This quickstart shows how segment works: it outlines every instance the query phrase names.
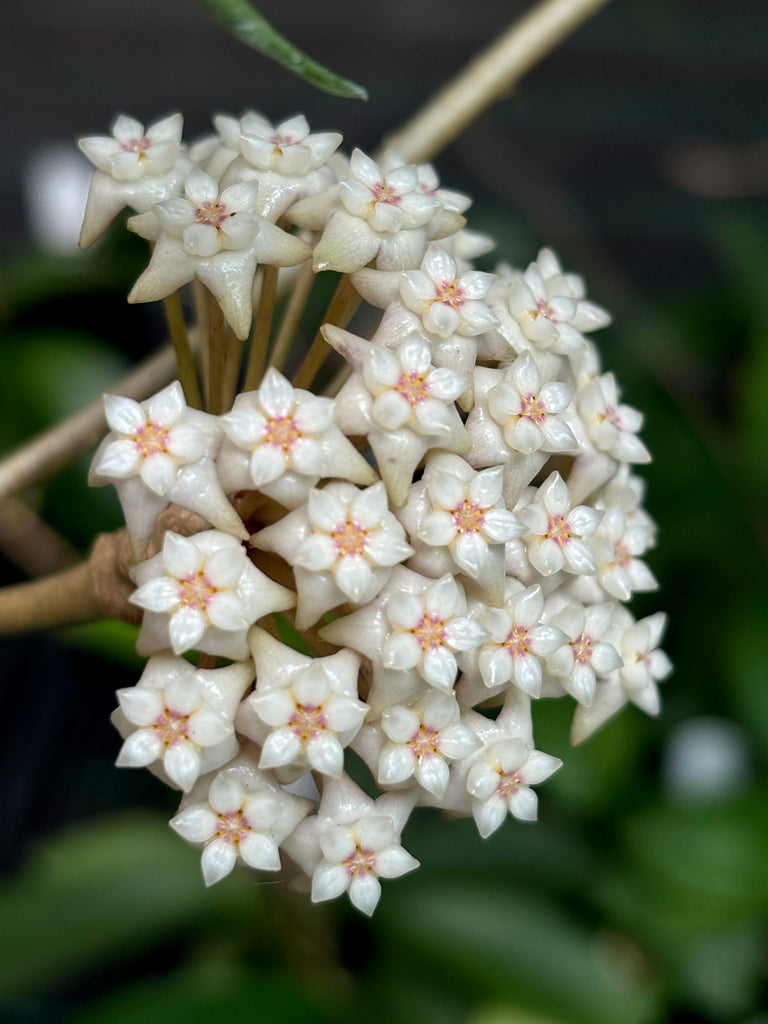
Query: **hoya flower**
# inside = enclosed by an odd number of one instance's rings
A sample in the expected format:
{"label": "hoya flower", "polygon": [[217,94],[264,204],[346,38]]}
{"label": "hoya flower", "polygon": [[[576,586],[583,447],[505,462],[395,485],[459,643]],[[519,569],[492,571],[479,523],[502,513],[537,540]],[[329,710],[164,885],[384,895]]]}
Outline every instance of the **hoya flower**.
{"label": "hoya flower", "polygon": [[665,613],[658,613],[635,622],[628,610],[618,607],[614,616],[612,638],[623,662],[620,669],[611,673],[605,680],[598,681],[595,697],[590,707],[579,705],[575,711],[570,741],[575,744],[582,742],[629,702],[634,704],[649,715],[658,715],[660,707],[658,682],[663,681],[672,672],[672,664],[663,650],[659,647],[666,624]]}
{"label": "hoya flower", "polygon": [[596,448],[620,462],[645,463],[651,461],[651,456],[644,444],[636,435],[642,426],[643,417],[640,412],[629,406],[619,403],[619,394],[614,374],[606,373],[584,385],[579,392],[577,399],[579,412],[589,437]]}
{"label": "hoya flower", "polygon": [[513,451],[526,455],[539,450],[550,452],[575,451],[579,446],[571,430],[559,415],[567,409],[571,400],[572,390],[566,383],[554,380],[542,382],[538,366],[531,353],[523,352],[505,372],[497,384],[487,391],[487,404],[491,419],[500,428],[505,444]]}
{"label": "hoya flower", "polygon": [[479,649],[477,657],[479,670],[484,684],[488,689],[495,689],[511,683],[535,699],[541,695],[542,675],[542,658],[555,652],[568,641],[568,637],[556,625],[543,623],[544,602],[541,586],[537,584],[527,588],[515,590],[511,580],[503,608],[487,607],[477,618],[489,637]]}
{"label": "hoya flower", "polygon": [[387,582],[393,567],[413,553],[400,524],[389,510],[385,488],[381,482],[361,492],[351,484],[332,482],[322,489],[309,491],[307,503],[255,535],[252,542],[256,547],[277,553],[293,567],[298,593],[296,624],[299,629],[312,624],[325,612],[343,603],[363,604],[375,597]]}
{"label": "hoya flower", "polygon": [[504,564],[504,544],[523,533],[524,528],[515,515],[505,508],[502,493],[503,471],[499,465],[476,473],[460,456],[438,453],[429,459],[422,483],[414,485],[411,498],[400,515],[412,537],[417,538],[426,549],[420,548],[411,564],[412,568],[438,577],[456,565],[464,573],[480,583],[485,593],[500,599],[503,592]]}
{"label": "hoya flower", "polygon": [[603,326],[610,322],[610,317],[602,308],[584,299],[583,281],[574,275],[564,274],[555,255],[550,249],[541,249],[535,262],[531,263],[523,274],[512,275],[507,286],[506,308],[496,308],[502,320],[501,333],[517,351],[530,347],[565,355],[574,355],[586,345],[583,333]]}
{"label": "hoya flower", "polygon": [[463,723],[472,730],[482,745],[474,752],[453,764],[448,786],[439,806],[455,814],[474,816],[480,835],[486,838],[500,826],[509,812],[521,820],[531,821],[537,818],[537,797],[532,787],[547,778],[561,766],[561,760],[534,749],[530,697],[514,687],[508,693],[501,710],[495,720],[472,710],[466,711],[462,717]]}
{"label": "hoya flower", "polygon": [[293,387],[275,368],[269,368],[258,390],[237,395],[232,411],[219,420],[227,439],[217,462],[220,479],[229,492],[256,488],[290,508],[299,504],[321,477],[336,477],[362,484],[373,483],[376,478],[375,472],[334,424],[334,401]]}
{"label": "hoya flower", "polygon": [[633,593],[655,590],[658,584],[650,569],[639,556],[645,553],[653,542],[653,528],[645,523],[627,524],[625,512],[619,506],[611,506],[606,509],[597,532],[593,535],[591,545],[597,568],[597,578],[602,589],[617,600],[629,601]]}
{"label": "hoya flower", "polygon": [[559,473],[553,472],[537,490],[535,498],[529,503],[515,510],[518,517],[526,526],[528,532],[523,536],[529,561],[542,576],[549,576],[561,570],[577,574],[595,572],[594,558],[584,538],[595,532],[603,514],[588,506],[571,506],[568,488]]}
{"label": "hoya flower", "polygon": [[339,780],[331,780],[324,786],[322,799],[316,816],[305,820],[283,844],[284,849],[312,880],[311,898],[314,903],[334,899],[347,891],[353,906],[370,917],[381,896],[380,878],[396,878],[418,867],[420,863],[404,850],[399,841],[401,832],[416,799],[411,793],[390,793],[373,800],[365,795],[346,775]]}
{"label": "hoya flower", "polygon": [[121,114],[114,122],[111,136],[86,137],[79,140],[80,149],[97,168],[92,178],[79,243],[82,248],[87,248],[98,238],[117,214],[126,206],[140,213],[149,210],[154,204],[180,194],[191,167],[191,161],[181,153],[182,114],[174,114],[147,127],[134,119]]}
{"label": "hoya flower", "polygon": [[532,786],[544,781],[562,765],[561,759],[531,748],[521,738],[512,738],[493,743],[486,747],[474,762],[467,775],[466,786],[472,798],[472,810],[480,835],[485,838],[492,834],[502,823],[508,812],[522,821],[535,821],[538,815],[538,798]]}
{"label": "hoya flower", "polygon": [[296,201],[327,189],[336,183],[336,176],[326,163],[342,141],[342,135],[334,132],[311,133],[304,115],[296,116],[275,126],[260,114],[250,111],[239,121],[237,142],[238,156],[228,167],[222,180],[224,184],[252,180],[258,182],[258,208],[260,213],[274,222]]}
{"label": "hoya flower", "polygon": [[622,666],[622,659],[612,644],[607,640],[616,606],[612,602],[587,607],[574,603],[570,603],[551,617],[551,623],[565,634],[568,642],[561,646],[546,658],[547,668],[577,701],[588,706],[594,698],[596,683],[596,675],[605,676]]}
{"label": "hoya flower", "polygon": [[493,281],[493,275],[477,271],[468,271],[458,276],[454,260],[442,247],[433,244],[428,248],[419,270],[407,271],[400,276],[399,285],[400,296],[405,306],[419,317],[425,331],[444,339],[457,334],[473,336],[480,334],[497,324],[496,318],[484,301]]}
{"label": "hoya flower", "polygon": [[454,684],[457,671],[455,652],[473,650],[485,639],[485,630],[466,616],[466,599],[462,588],[451,575],[447,575],[425,588],[421,594],[393,593],[386,606],[386,615],[391,628],[382,646],[381,661],[384,667],[405,671],[415,669],[428,684],[444,691],[449,691]]}
{"label": "hoya flower", "polygon": [[151,654],[170,645],[177,654],[194,649],[239,660],[248,657],[246,634],[249,627],[264,615],[292,607],[296,601],[293,592],[273,582],[251,563],[238,539],[212,529],[187,538],[170,531],[166,532],[161,553],[132,569],[132,577],[140,585],[129,600],[145,610],[144,623],[138,644],[140,650]]}
{"label": "hoya flower", "polygon": [[378,782],[383,785],[394,785],[402,783],[413,777],[419,786],[439,799],[445,792],[449,779],[449,762],[465,757],[480,746],[480,742],[472,731],[461,723],[459,707],[453,695],[432,692],[419,704],[413,707],[398,705],[385,709],[381,717],[380,729],[385,740],[380,750],[376,772]]}
{"label": "hoya flower", "polygon": [[293,780],[310,768],[324,775],[339,778],[343,770],[344,758],[343,749],[356,735],[368,710],[368,706],[357,698],[357,682],[360,660],[356,654],[346,649],[326,658],[309,658],[280,643],[256,627],[249,636],[257,677],[256,690],[242,705],[237,718],[237,730],[262,744],[259,768],[277,768],[283,781]]}
{"label": "hoya flower", "polygon": [[252,663],[237,663],[218,669],[197,669],[183,658],[162,657],[150,658],[137,686],[117,690],[119,710],[115,712],[114,721],[125,740],[117,759],[118,766],[143,767],[161,760],[167,778],[187,793],[200,775],[225,765],[239,750],[234,731],[234,716],[241,697],[254,678]]}
{"label": "hoya flower", "polygon": [[311,800],[287,793],[256,767],[252,755],[248,754],[234,761],[213,778],[209,775],[202,779],[182,803],[179,811],[170,822],[171,827],[189,843],[203,846],[202,867],[205,884],[210,885],[229,875],[239,858],[251,868],[264,871],[278,871],[281,866],[279,846],[313,807]]}
{"label": "hoya flower", "polygon": [[85,137],[78,140],[79,147],[98,169],[119,181],[134,181],[147,177],[162,175],[173,167],[180,152],[183,119],[181,114],[174,114],[149,126],[146,130],[139,121],[124,115],[118,116],[112,127],[112,136]]}
{"label": "hoya flower", "polygon": [[349,176],[337,185],[337,203],[326,223],[317,221],[320,204],[305,198],[290,209],[290,218],[301,226],[324,229],[314,252],[315,271],[331,269],[351,274],[376,258],[379,269],[394,270],[410,269],[421,261],[428,240],[451,234],[463,226],[464,218],[454,211],[446,210],[436,196],[427,194],[420,188],[417,167],[405,165],[395,154],[387,154],[381,167],[359,149],[355,149],[350,159]]}
{"label": "hoya flower", "polygon": [[471,443],[455,406],[455,399],[464,392],[469,382],[466,376],[448,368],[435,368],[431,362],[429,346],[415,335],[393,349],[366,342],[345,331],[326,325],[324,335],[330,344],[350,361],[355,371],[336,397],[336,421],[345,434],[366,434],[393,504],[402,505],[408,496],[414,470],[427,451],[433,448],[465,453]]}
{"label": "hoya flower", "polygon": [[[468,617],[465,591],[450,574],[435,582],[402,566],[396,566],[387,584],[378,597],[358,611],[335,620],[320,631],[320,637],[339,646],[348,646],[359,651],[377,667],[392,670],[404,679],[392,681],[396,687],[403,681],[402,695],[412,694],[414,678],[418,688],[425,683],[447,692],[452,689],[457,673],[456,652],[472,650],[486,637],[484,631]],[[401,698],[389,703],[400,703]]]}
{"label": "hoya flower", "polygon": [[252,317],[252,292],[257,263],[293,267],[307,259],[311,251],[306,243],[282,230],[258,214],[256,207],[258,185],[254,183],[235,184],[220,192],[216,181],[197,167],[190,174],[185,185],[185,196],[158,204],[152,211],[129,221],[130,229],[155,242],[150,264],[135,284],[128,298],[129,302],[153,301],[166,297],[194,278],[199,279],[214,295],[237,337],[242,340],[248,336]]}
{"label": "hoya flower", "polygon": [[98,449],[91,465],[89,481],[92,485],[112,483],[116,486],[131,539],[135,559],[143,556],[159,515],[171,502],[199,514],[217,528],[246,540],[248,535],[238,515],[228,501],[219,481],[213,460],[221,443],[221,432],[215,417],[186,407],[180,382],[174,382],[144,403],[116,395],[104,395],[105,413],[110,431]]}

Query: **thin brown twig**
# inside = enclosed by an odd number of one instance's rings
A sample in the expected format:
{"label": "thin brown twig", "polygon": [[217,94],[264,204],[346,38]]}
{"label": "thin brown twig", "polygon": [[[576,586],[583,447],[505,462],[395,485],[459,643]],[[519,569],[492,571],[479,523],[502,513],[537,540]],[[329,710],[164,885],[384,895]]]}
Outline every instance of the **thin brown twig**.
{"label": "thin brown twig", "polygon": [[252,333],[251,349],[245,378],[244,389],[248,391],[258,388],[263,375],[275,307],[279,271],[277,267],[266,265],[263,270],[261,293]]}
{"label": "thin brown twig", "polygon": [[[322,323],[342,327],[346,327],[362,299],[353,286],[350,275],[344,274],[340,280]],[[293,385],[297,388],[307,388],[311,385],[331,350],[321,332],[318,331],[301,365],[294,376]]]}

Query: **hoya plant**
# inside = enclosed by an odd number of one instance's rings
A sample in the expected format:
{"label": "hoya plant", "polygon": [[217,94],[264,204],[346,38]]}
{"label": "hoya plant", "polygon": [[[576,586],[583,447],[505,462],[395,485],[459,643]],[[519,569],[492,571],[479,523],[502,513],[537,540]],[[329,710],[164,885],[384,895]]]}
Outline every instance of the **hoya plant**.
{"label": "hoya plant", "polygon": [[[136,648],[147,664],[135,685],[119,689],[113,721],[122,738],[118,766],[150,770],[180,795],[171,828],[200,851],[205,884],[221,881],[238,863],[306,890],[314,903],[347,895],[357,909],[370,916],[381,898],[381,884],[420,866],[401,840],[406,821],[424,806],[475,819],[479,844],[510,815],[525,823],[537,819],[537,788],[566,763],[536,745],[531,704],[560,698],[573,702],[572,741],[579,744],[628,703],[653,716],[670,663],[661,649],[664,612],[637,619],[630,609],[633,595],[658,586],[643,557],[656,542],[655,524],[644,508],[642,413],[627,403],[595,340],[611,318],[581,277],[545,246],[523,267],[509,265],[493,238],[472,229],[472,198],[443,183],[429,158],[599,3],[543,3],[376,155],[290,111],[255,109],[214,116],[211,135],[185,141],[180,112],[146,125],[121,113],[106,134],[79,139],[94,168],[79,242],[89,248],[127,206],[127,228],[147,241],[148,261],[127,297],[130,303],[163,302],[173,343],[88,412],[5,464],[5,489],[27,485],[106,430],[91,462],[90,483],[117,489],[126,530],[100,537],[86,565],[0,595],[5,623],[23,628],[109,616],[141,624]],[[333,296],[306,344],[300,327],[318,277],[335,276]]]}

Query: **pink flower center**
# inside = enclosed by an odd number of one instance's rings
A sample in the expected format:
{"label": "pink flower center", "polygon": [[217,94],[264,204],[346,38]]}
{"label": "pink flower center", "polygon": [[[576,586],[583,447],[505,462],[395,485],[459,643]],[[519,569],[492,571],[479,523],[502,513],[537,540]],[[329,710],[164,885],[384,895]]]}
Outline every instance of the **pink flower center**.
{"label": "pink flower center", "polygon": [[545,535],[548,539],[554,540],[562,549],[571,540],[573,535],[565,516],[558,514],[549,516],[547,532]]}
{"label": "pink flower center", "polygon": [[438,615],[425,613],[417,625],[410,631],[420,644],[423,652],[444,646],[446,638],[446,620],[441,619]]}
{"label": "pink flower center", "polygon": [[152,144],[152,140],[147,137],[128,140],[130,141],[121,144],[122,150],[126,152],[134,152],[138,154],[139,160],[146,159],[145,154],[146,150],[150,148]]}
{"label": "pink flower center", "polygon": [[269,140],[277,150],[281,150],[283,147],[297,144],[299,140],[296,139],[291,136],[278,133],[276,133],[271,136]]}
{"label": "pink flower center", "polygon": [[550,305],[543,299],[539,299],[536,304],[537,308],[532,314],[532,318],[534,319],[539,315],[543,316],[554,324],[558,322]]}
{"label": "pink flower center", "polygon": [[206,200],[196,208],[194,216],[195,223],[212,226],[219,229],[223,221],[232,215],[226,206],[222,203]]}
{"label": "pink flower center", "polygon": [[383,182],[379,182],[374,185],[369,187],[374,197],[374,203],[383,203],[392,205],[396,205],[400,203],[402,198],[392,187],[387,185]]}
{"label": "pink flower center", "polygon": [[464,291],[455,278],[453,281],[440,283],[435,286],[436,295],[432,302],[439,302],[450,306],[456,310],[459,310],[466,300]]}
{"label": "pink flower center", "polygon": [[514,626],[509,632],[503,645],[507,648],[510,654],[514,659],[531,653],[530,646],[530,634],[528,629],[522,626]]}
{"label": "pink flower center", "polygon": [[410,740],[409,745],[414,755],[418,758],[426,756],[439,755],[439,732],[423,723],[419,727],[418,731]]}
{"label": "pink flower center", "polygon": [[288,724],[303,743],[316,736],[327,727],[327,720],[322,706],[297,704]]}
{"label": "pink flower center", "polygon": [[520,417],[531,420],[536,426],[540,426],[546,421],[546,411],[540,399],[535,394],[521,395],[521,410]]}
{"label": "pink flower center", "polygon": [[458,534],[474,533],[479,532],[485,520],[485,513],[489,510],[480,506],[478,502],[465,498],[463,502],[451,511],[454,526]]}
{"label": "pink flower center", "polygon": [[582,665],[589,663],[591,659],[593,643],[591,638],[582,633],[577,639],[568,644],[572,649],[575,662]]}
{"label": "pink flower center", "polygon": [[287,454],[296,441],[302,437],[301,429],[293,415],[272,417],[268,419],[264,429],[264,442],[280,448]]}
{"label": "pink flower center", "polygon": [[341,558],[350,555],[364,555],[368,542],[368,531],[363,528],[359,522],[348,519],[337,525],[330,535]]}
{"label": "pink flower center", "polygon": [[523,781],[519,771],[506,773],[499,768],[498,771],[500,777],[496,791],[506,798],[515,793]]}
{"label": "pink flower center", "polygon": [[133,436],[133,443],[143,459],[158,453],[167,453],[167,444],[170,432],[168,429],[147,419],[146,424],[138,429]]}
{"label": "pink flower center", "polygon": [[350,877],[360,877],[371,872],[375,873],[376,862],[375,857],[375,851],[369,850],[361,847],[357,845],[355,851],[342,863]]}
{"label": "pink flower center", "polygon": [[626,569],[632,561],[633,557],[622,540],[614,541],[614,564],[621,568]]}
{"label": "pink flower center", "polygon": [[229,815],[218,813],[218,823],[215,837],[233,844],[235,848],[239,848],[239,843],[245,839],[251,831],[251,826],[241,809]]}
{"label": "pink flower center", "polygon": [[163,711],[155,720],[153,727],[160,737],[166,748],[170,747],[183,740],[188,740],[189,722],[190,716],[166,707]]}
{"label": "pink flower center", "polygon": [[394,387],[393,390],[402,395],[406,398],[412,407],[423,401],[429,397],[429,393],[428,374],[420,374],[416,371],[412,371],[408,373],[402,373]]}
{"label": "pink flower center", "polygon": [[198,570],[195,574],[189,574],[179,581],[178,596],[179,602],[182,606],[205,612],[209,603],[218,590],[206,577],[203,570]]}

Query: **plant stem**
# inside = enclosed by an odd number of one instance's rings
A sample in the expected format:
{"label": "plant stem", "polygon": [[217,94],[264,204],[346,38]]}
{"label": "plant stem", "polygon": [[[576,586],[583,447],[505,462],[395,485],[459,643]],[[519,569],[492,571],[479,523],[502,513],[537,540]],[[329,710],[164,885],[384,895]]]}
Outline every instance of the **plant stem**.
{"label": "plant stem", "polygon": [[253,329],[250,355],[244,383],[244,390],[249,391],[258,388],[263,375],[275,307],[279,271],[276,266],[265,265],[263,271],[261,293]]}
{"label": "plant stem", "polygon": [[293,341],[315,278],[314,271],[310,260],[301,270],[289,297],[270,357],[269,364],[279,370],[284,368]]}
{"label": "plant stem", "polygon": [[225,324],[224,316],[216,299],[211,293],[206,293],[208,316],[207,344],[205,348],[208,370],[208,391],[206,397],[206,406],[208,412],[218,415],[225,411],[223,407],[224,399],[223,391],[224,371],[226,355]]}
{"label": "plant stem", "polygon": [[97,595],[89,562],[83,562],[56,575],[0,589],[0,634],[8,634],[95,621],[106,616],[105,610]]}
{"label": "plant stem", "polygon": [[[361,297],[356,291],[349,275],[345,273],[340,280],[322,323],[343,327],[347,325],[361,301]],[[319,330],[292,382],[295,388],[309,388],[331,349]]]}
{"label": "plant stem", "polygon": [[402,128],[384,140],[384,147],[393,149],[408,162],[417,163],[429,160],[454,140],[484,110],[507,93],[528,71],[593,14],[607,4],[610,0],[543,0],[519,20],[503,35],[475,59]]}
{"label": "plant stem", "polygon": [[170,335],[175,351],[178,364],[179,377],[184,393],[187,405],[196,409],[202,409],[202,400],[194,360],[187,333],[179,292],[177,291],[163,299],[163,303]]}
{"label": "plant stem", "polygon": [[[107,427],[104,414],[103,399],[99,397],[77,413],[36,436],[0,463],[0,500],[25,490],[49,478],[65,467],[75,458],[93,446],[103,437]],[[175,353],[171,347],[167,347],[143,363],[110,389],[112,393],[141,400],[173,380],[177,367]]]}

